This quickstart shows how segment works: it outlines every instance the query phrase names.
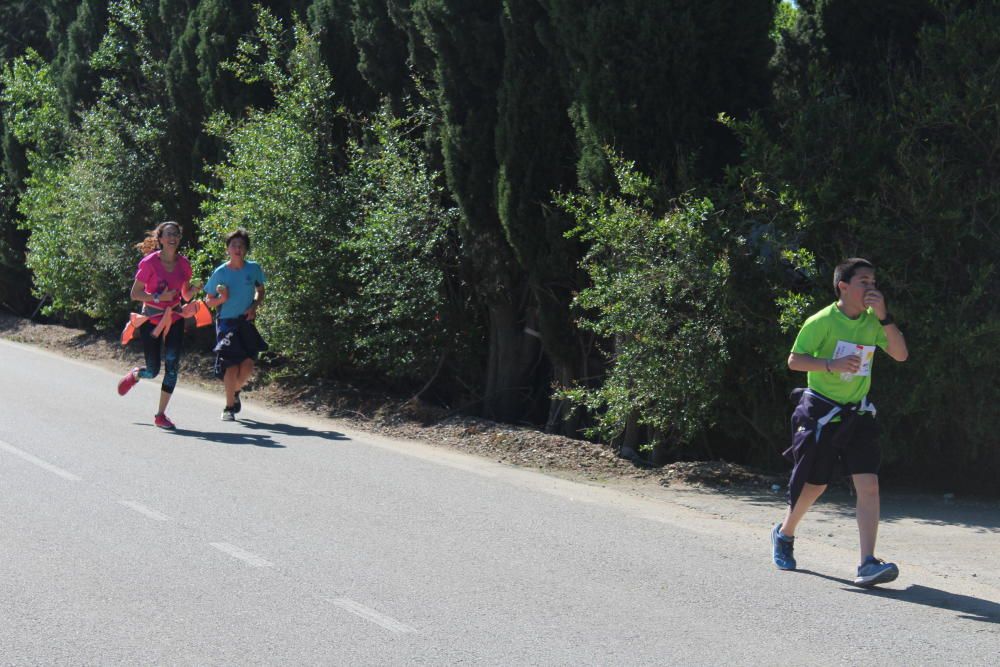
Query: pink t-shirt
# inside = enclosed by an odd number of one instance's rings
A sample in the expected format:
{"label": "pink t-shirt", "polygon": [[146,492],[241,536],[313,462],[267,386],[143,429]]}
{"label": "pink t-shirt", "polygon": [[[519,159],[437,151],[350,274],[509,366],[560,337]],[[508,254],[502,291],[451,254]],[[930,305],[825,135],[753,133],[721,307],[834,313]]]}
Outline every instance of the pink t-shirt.
{"label": "pink t-shirt", "polygon": [[[139,262],[135,279],[143,283],[147,294],[152,294],[174,289],[177,293],[172,300],[155,303],[150,302],[148,305],[155,308],[165,309],[181,303],[181,288],[192,278],[192,269],[188,260],[183,255],[177,255],[173,271],[167,272],[162,263],[159,250],[147,255]],[[175,314],[175,320],[181,316]]]}

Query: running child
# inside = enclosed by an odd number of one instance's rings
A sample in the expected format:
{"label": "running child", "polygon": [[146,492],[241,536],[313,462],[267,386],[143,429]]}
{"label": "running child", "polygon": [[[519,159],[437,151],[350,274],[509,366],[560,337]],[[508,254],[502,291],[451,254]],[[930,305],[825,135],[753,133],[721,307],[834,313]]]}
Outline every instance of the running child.
{"label": "running child", "polygon": [[868,399],[875,348],[880,348],[896,361],[903,362],[909,357],[904,336],[888,312],[883,294],[877,289],[873,264],[861,258],[851,258],[836,266],[833,282],[838,300],[807,319],[795,340],[788,362],[789,369],[807,373],[808,388],[794,390],[798,403],[792,417],[792,445],[784,454],[794,465],[789,484],[789,505],[784,520],[772,528],[771,535],[773,561],[779,569],[795,570],[794,537],[798,524],[809,509],[827,488],[836,468],[841,467],[850,475],[857,494],[856,516],[859,531],[860,561],[854,583],[865,587],[892,581],[899,575],[898,567],[874,557],[880,511],[879,481],[880,454],[875,407]]}
{"label": "running child", "polygon": [[146,367],[132,369],[118,382],[118,394],[125,396],[141,379],[153,379],[159,374],[162,359],[164,371],[157,412],[154,416],[154,425],[164,429],[174,429],[176,425],[164,414],[177,382],[183,343],[184,327],[180,299],[190,300],[202,287],[191,284],[192,269],[188,259],[177,252],[182,238],[182,228],[177,222],[167,221],[148,232],[146,238],[136,246],[144,255],[138,266],[130,294],[131,299],[142,303],[142,314],[148,318],[138,329],[143,345]]}
{"label": "running child", "polygon": [[252,375],[258,355],[268,347],[254,325],[257,309],[263,303],[265,276],[259,264],[246,258],[250,248],[250,239],[246,230],[240,228],[226,235],[226,250],[229,260],[217,267],[205,287],[206,293],[205,303],[210,307],[218,309],[216,324],[217,339],[215,368],[216,376],[224,381],[225,405],[221,417],[222,421],[234,421],[241,408],[240,393]]}

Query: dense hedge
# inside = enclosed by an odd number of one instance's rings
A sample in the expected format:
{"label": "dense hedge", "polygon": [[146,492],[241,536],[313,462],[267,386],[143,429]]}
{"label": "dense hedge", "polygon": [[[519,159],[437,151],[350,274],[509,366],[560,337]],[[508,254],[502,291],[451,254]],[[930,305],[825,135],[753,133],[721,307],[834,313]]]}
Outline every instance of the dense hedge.
{"label": "dense hedge", "polygon": [[649,449],[655,460],[711,457],[776,466],[786,432],[788,390],[802,381],[784,367],[795,330],[811,312],[832,300],[831,268],[847,254],[870,257],[912,351],[908,363],[879,362],[873,393],[882,410],[887,473],[944,484],[960,480],[987,490],[1000,470],[997,370],[1000,161],[1000,4],[959,0],[622,2],[617,10],[559,0],[314,0],[265,2],[253,10],[227,0],[84,0],[60,3],[9,3],[0,8],[1,93],[4,173],[0,181],[0,302],[26,315],[44,297],[48,314],[113,328],[121,323],[141,232],[168,217],[181,221],[199,276],[223,259],[221,235],[240,224],[248,228],[271,283],[261,322],[290,373],[357,378],[424,394],[458,409]]}
{"label": "dense hedge", "polygon": [[[828,62],[826,69],[814,69],[807,91],[789,82],[790,97],[775,106],[771,132],[758,128],[746,132],[747,163],[793,194],[806,215],[794,231],[801,244],[814,250],[826,274],[839,256],[862,254],[875,262],[891,308],[909,341],[911,360],[905,364],[881,363],[873,392],[884,404],[885,443],[890,464],[926,479],[970,482],[989,490],[1000,470],[1000,450],[996,442],[999,357],[993,352],[1000,341],[1000,281],[996,272],[1000,266],[1000,112],[996,93],[1000,86],[1000,5],[996,3],[935,2],[919,10],[926,21],[911,36],[897,35],[898,48],[879,61],[866,64],[867,77],[858,76],[858,62]],[[848,39],[828,26],[825,40],[835,44]],[[825,274],[813,292],[824,293]],[[842,31],[857,30],[852,21]]]}

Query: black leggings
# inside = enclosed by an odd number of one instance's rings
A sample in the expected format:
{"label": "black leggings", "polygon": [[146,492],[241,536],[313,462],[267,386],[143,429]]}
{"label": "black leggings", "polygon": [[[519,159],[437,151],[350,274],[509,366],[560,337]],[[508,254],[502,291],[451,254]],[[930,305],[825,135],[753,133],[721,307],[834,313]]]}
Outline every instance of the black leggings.
{"label": "black leggings", "polygon": [[[185,323],[183,319],[172,324],[163,344],[164,352],[164,377],[161,388],[166,393],[173,393],[178,377],[179,366],[183,345],[183,338]],[[155,378],[159,373],[161,362],[161,339],[153,337],[152,333],[155,327],[152,323],[146,322],[140,327],[139,332],[143,343],[146,367],[139,371],[139,377],[147,379]]]}

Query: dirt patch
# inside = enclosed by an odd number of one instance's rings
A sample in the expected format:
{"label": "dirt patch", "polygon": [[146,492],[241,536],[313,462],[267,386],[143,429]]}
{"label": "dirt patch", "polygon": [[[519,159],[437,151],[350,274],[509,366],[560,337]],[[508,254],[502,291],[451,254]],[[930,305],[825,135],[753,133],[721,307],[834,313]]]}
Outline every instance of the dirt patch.
{"label": "dirt patch", "polygon": [[730,488],[751,489],[768,487],[772,492],[778,492],[785,481],[785,477],[765,474],[740,465],[720,461],[718,462],[679,462],[666,465],[661,469],[662,475],[658,481],[663,487],[679,483],[688,486],[702,486],[710,488]]}
{"label": "dirt patch", "polygon": [[[725,462],[680,462],[653,469],[620,457],[614,447],[545,433],[529,427],[505,424],[467,416],[450,416],[442,409],[417,401],[407,401],[387,395],[377,395],[324,379],[305,384],[295,378],[286,378],[264,366],[258,376],[273,376],[270,381],[253,383],[245,390],[256,400],[275,407],[343,420],[356,429],[402,439],[413,439],[466,452],[508,464],[537,469],[594,482],[625,480],[644,482],[672,488],[699,488],[772,492],[773,485],[782,483],[782,479],[746,467]],[[42,324],[0,312],[0,337],[36,346],[123,371],[142,362],[141,350],[137,341],[123,348],[115,336],[50,324]],[[208,350],[211,340],[201,330],[187,340],[181,371],[182,381],[216,391],[220,388],[212,373],[212,357]]]}

